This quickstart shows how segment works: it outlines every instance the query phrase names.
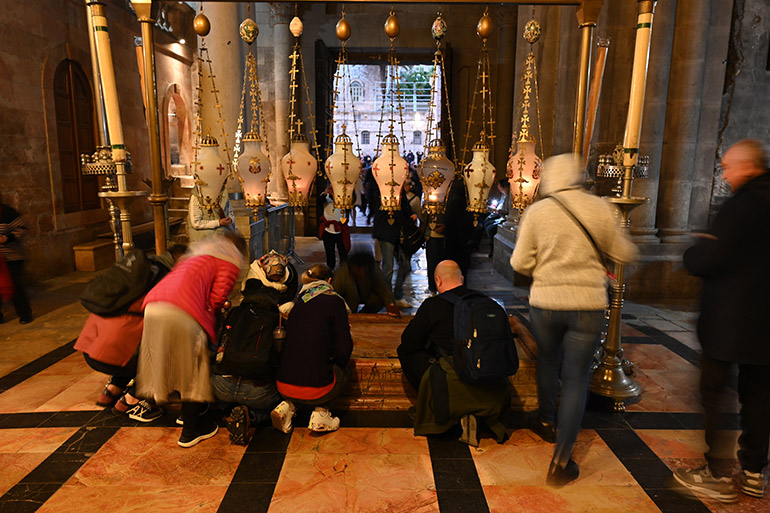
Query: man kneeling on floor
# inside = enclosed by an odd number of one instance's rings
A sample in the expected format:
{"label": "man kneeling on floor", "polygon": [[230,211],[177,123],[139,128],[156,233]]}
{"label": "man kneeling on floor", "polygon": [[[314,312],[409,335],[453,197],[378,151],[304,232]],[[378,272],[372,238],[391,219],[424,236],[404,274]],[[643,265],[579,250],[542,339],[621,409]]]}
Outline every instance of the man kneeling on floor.
{"label": "man kneeling on floor", "polygon": [[446,259],[436,266],[435,281],[439,294],[424,301],[404,331],[397,351],[403,372],[409,382],[418,392],[418,399],[415,415],[415,435],[443,434],[452,431],[459,423],[463,430],[459,440],[478,447],[477,418],[483,420],[499,443],[505,439],[505,427],[500,417],[510,407],[510,394],[508,381],[504,377],[481,384],[464,381],[459,377],[454,365],[454,342],[456,338],[454,328],[455,306],[457,300],[469,295],[483,296],[465,287],[462,273],[457,263]]}

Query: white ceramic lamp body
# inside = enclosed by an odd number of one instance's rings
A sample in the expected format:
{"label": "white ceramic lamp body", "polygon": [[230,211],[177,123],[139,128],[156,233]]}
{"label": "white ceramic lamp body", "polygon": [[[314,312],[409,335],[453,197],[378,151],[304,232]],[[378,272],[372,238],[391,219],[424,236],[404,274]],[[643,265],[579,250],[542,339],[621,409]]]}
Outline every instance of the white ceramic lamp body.
{"label": "white ceramic lamp body", "polygon": [[487,200],[490,189],[494,181],[496,171],[495,168],[489,160],[489,150],[484,144],[476,144],[473,149],[473,156],[471,161],[466,167],[463,173],[463,177],[466,185],[468,202],[467,206],[467,210],[476,214],[487,212]]}
{"label": "white ceramic lamp body", "polygon": [[335,209],[349,210],[353,208],[353,193],[361,172],[361,160],[352,152],[352,142],[348,140],[335,141],[335,150],[328,158],[325,165],[326,172],[331,184],[333,192],[333,201]]}
{"label": "white ceramic lamp body", "polygon": [[289,196],[289,205],[293,207],[303,207],[308,205],[308,195],[316,174],[317,164],[316,160],[309,151],[309,143],[306,141],[292,141],[290,150],[282,159],[281,163],[282,171],[287,183]]}
{"label": "white ceramic lamp body", "polygon": [[271,169],[271,164],[268,156],[263,149],[264,143],[257,140],[243,140],[243,151],[238,160],[238,164],[237,168],[244,195],[246,206],[250,208],[256,208],[266,205],[267,186],[270,177]]}
{"label": "white ceramic lamp body", "polygon": [[441,146],[430,147],[428,157],[422,161],[421,170],[421,182],[423,186],[423,207],[425,211],[430,214],[436,214],[443,213],[445,209],[445,203],[449,188],[454,178],[456,169],[454,164],[446,157],[445,148]]}
{"label": "white ceramic lamp body", "polygon": [[202,206],[208,210],[219,208],[218,200],[223,186],[228,174],[228,169],[226,163],[220,156],[218,149],[218,145],[202,145],[199,151],[195,172],[197,184]]}
{"label": "white ceramic lamp body", "polygon": [[521,211],[533,202],[539,188],[542,165],[541,159],[535,152],[535,141],[519,141],[517,144],[517,152],[507,161],[507,175],[509,179],[512,206],[513,206]]}
{"label": "white ceramic lamp body", "polygon": [[381,199],[381,204],[380,209],[386,211],[395,211],[400,210],[400,201],[403,184],[407,177],[409,169],[408,164],[405,159],[400,156],[398,140],[394,135],[390,141],[386,135],[383,142],[381,155],[374,161],[372,169],[373,175],[379,188]]}

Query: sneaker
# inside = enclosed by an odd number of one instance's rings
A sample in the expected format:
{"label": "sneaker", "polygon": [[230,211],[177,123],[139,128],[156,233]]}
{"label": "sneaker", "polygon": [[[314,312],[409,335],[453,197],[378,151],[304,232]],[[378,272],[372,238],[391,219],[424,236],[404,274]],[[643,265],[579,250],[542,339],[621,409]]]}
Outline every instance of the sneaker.
{"label": "sneaker", "polygon": [[764,491],[768,480],[763,473],[753,473],[746,470],[743,470],[739,477],[740,488],[743,493],[752,497],[761,498],[764,496]]}
{"label": "sneaker", "polygon": [[731,477],[714,477],[707,465],[694,469],[676,469],[673,473],[674,478],[683,486],[697,494],[723,502],[737,502],[737,493]]}
{"label": "sneaker", "polygon": [[462,433],[458,441],[465,443],[474,447],[478,447],[479,444],[478,439],[478,429],[476,417],[473,415],[465,415],[460,419],[460,424],[462,428]]}
{"label": "sneaker", "polygon": [[326,432],[338,430],[340,426],[340,421],[338,417],[333,417],[327,409],[316,408],[311,415],[308,427],[310,429],[317,432]]}
{"label": "sneaker", "polygon": [[397,306],[402,309],[408,309],[413,307],[414,306],[403,299],[399,299],[395,301],[396,306]]}
{"label": "sneaker", "polygon": [[546,479],[546,485],[551,486],[563,486],[578,478],[579,474],[579,466],[570,458],[565,467],[562,467],[553,461],[551,462]]}
{"label": "sneaker", "polygon": [[218,431],[218,425],[212,421],[200,423],[202,424],[195,432],[186,432],[183,427],[182,433],[178,441],[178,445],[185,448],[191,447],[206,439],[213,437]]}
{"label": "sneaker", "polygon": [[229,438],[231,442],[237,445],[248,445],[248,433],[250,426],[250,418],[248,408],[242,405],[239,405],[234,407],[227,421],[227,428],[229,432]]}
{"label": "sneaker", "polygon": [[289,433],[292,429],[292,420],[296,413],[296,410],[291,402],[287,401],[282,401],[271,413],[272,426],[283,433]]}
{"label": "sneaker", "polygon": [[145,400],[141,400],[134,405],[130,405],[126,402],[124,393],[116,403],[112,410],[113,413],[120,416],[128,416],[130,419],[146,423],[154,421],[163,415],[164,411],[162,408],[150,404]]}

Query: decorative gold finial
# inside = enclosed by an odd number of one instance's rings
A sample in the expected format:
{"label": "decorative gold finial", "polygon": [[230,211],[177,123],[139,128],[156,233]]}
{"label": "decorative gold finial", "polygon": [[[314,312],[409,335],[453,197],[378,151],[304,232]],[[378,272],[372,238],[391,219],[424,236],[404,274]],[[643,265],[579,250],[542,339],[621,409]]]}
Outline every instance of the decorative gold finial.
{"label": "decorative gold finial", "polygon": [[243,41],[250,45],[255,41],[259,33],[258,27],[255,21],[247,17],[240,25],[239,30],[239,34]]}
{"label": "decorative gold finial", "polygon": [[201,12],[195,16],[193,23],[194,31],[201,37],[207,36],[210,32],[211,27],[210,22],[206,15]]}
{"label": "decorative gold finial", "polygon": [[344,12],[343,15],[336,25],[336,34],[339,40],[344,42],[350,38],[351,34],[351,28],[349,23],[344,16]]}
{"label": "decorative gold finial", "polygon": [[385,23],[384,29],[387,36],[392,39],[398,36],[400,32],[400,22],[394,11],[391,11],[390,14]]}
{"label": "decorative gold finial", "polygon": [[482,40],[487,40],[492,33],[493,27],[493,22],[491,18],[485,10],[484,15],[480,19],[478,23],[476,28],[477,34]]}
{"label": "decorative gold finial", "polygon": [[533,44],[538,41],[541,34],[541,26],[536,20],[532,19],[526,23],[523,33],[523,37],[529,44]]}
{"label": "decorative gold finial", "polygon": [[304,28],[303,22],[301,20],[297,15],[291,21],[289,25],[289,30],[296,39],[302,35]]}
{"label": "decorative gold finial", "polygon": [[445,21],[440,12],[439,12],[431,27],[431,32],[432,36],[436,41],[440,41],[446,35],[447,29],[447,25]]}

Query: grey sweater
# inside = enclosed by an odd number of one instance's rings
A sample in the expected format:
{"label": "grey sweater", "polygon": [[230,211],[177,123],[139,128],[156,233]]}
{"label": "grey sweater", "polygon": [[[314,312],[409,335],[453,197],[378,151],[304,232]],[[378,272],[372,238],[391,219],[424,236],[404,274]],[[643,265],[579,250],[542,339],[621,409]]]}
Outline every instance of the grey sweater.
{"label": "grey sweater", "polygon": [[510,261],[515,271],[533,278],[530,294],[530,304],[534,307],[551,310],[600,310],[606,308],[608,276],[596,250],[584,232],[551,196],[558,198],[583,225],[593,238],[600,251],[613,260],[624,263],[634,260],[638,250],[619,226],[619,210],[608,201],[587,193],[577,185],[583,177],[577,160],[571,153],[548,158],[544,163],[540,188],[540,200],[528,207],[522,219],[515,248]]}

